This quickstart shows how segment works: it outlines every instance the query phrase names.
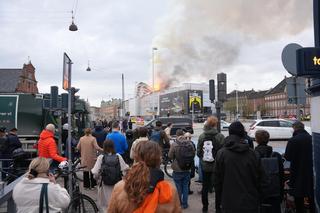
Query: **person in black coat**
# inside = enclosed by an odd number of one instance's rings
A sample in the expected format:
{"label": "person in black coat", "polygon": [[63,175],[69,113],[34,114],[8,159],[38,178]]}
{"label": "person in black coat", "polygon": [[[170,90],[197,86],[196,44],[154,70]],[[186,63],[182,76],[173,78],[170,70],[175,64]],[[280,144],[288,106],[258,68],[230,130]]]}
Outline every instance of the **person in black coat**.
{"label": "person in black coat", "polygon": [[17,149],[22,147],[22,144],[19,139],[17,135],[17,131],[19,131],[15,128],[14,128],[10,130],[7,136],[8,141],[7,154],[12,157],[12,155],[13,151]]}
{"label": "person in black coat", "polygon": [[267,213],[281,213],[281,202],[283,197],[284,181],[284,169],[282,160],[282,156],[277,152],[273,152],[273,148],[272,147],[267,145],[269,141],[270,137],[270,135],[267,131],[263,130],[258,130],[255,134],[255,139],[258,145],[255,147],[255,151],[256,155],[259,159],[264,158],[277,158],[278,168],[279,173],[278,174],[278,185],[277,189],[279,193],[278,195],[266,195],[262,202],[265,204],[269,205],[271,207],[266,208],[264,212]]}
{"label": "person in black coat", "polygon": [[259,160],[253,150],[245,140],[245,133],[244,126],[238,121],[232,123],[229,128],[229,135],[225,140],[225,146],[218,151],[215,159],[214,180],[214,185],[216,193],[220,193],[222,212],[227,213],[255,213],[259,212],[261,201],[263,194],[261,189],[269,183]]}
{"label": "person in black coat", "polygon": [[296,213],[301,213],[305,211],[304,204],[304,198],[307,197],[309,198],[310,206],[310,211],[311,213],[315,212],[314,200],[313,181],[314,176],[313,173],[313,161],[312,140],[312,136],[304,129],[304,125],[301,121],[296,121],[292,126],[294,130],[293,137],[289,139],[288,143],[286,148],[285,155],[286,160],[290,161],[290,179],[289,184],[292,189],[291,192],[295,199],[296,209]]}

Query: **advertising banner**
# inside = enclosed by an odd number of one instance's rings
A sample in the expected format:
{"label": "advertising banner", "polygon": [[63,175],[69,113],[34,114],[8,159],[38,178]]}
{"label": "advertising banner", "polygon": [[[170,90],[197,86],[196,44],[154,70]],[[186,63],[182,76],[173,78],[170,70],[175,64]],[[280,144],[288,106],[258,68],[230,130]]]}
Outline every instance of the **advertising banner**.
{"label": "advertising banner", "polygon": [[18,128],[17,125],[17,120],[18,96],[16,95],[0,95],[0,127],[5,127],[7,130],[15,127]]}

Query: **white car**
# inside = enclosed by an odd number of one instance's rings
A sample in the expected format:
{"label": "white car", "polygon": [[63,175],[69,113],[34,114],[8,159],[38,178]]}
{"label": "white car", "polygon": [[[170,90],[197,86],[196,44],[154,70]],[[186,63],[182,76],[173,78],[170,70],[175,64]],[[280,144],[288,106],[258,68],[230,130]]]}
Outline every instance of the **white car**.
{"label": "white car", "polygon": [[[250,126],[248,133],[249,137],[254,138],[255,138],[255,134],[257,130],[264,130],[268,131],[270,135],[270,139],[274,140],[279,139],[284,139],[286,140],[292,137],[293,131],[292,124],[295,122],[293,121],[282,119],[267,119],[263,120],[257,120],[253,122]],[[310,127],[305,126],[305,130],[310,134],[312,134],[311,129]]]}
{"label": "white car", "polygon": [[228,130],[229,127],[231,123],[229,123],[223,120],[220,121],[221,129],[222,130]]}

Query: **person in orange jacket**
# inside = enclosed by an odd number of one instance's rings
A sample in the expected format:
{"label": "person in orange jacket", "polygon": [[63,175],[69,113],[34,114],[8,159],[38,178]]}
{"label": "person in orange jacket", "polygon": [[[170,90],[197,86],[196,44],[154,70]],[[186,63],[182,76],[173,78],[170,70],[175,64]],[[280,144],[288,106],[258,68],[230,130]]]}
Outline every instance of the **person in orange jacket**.
{"label": "person in orange jacket", "polygon": [[51,170],[52,168],[53,167],[57,167],[59,163],[60,164],[66,165],[67,159],[68,158],[63,157],[58,154],[58,151],[55,139],[54,138],[55,126],[52,124],[48,124],[45,129],[41,132],[37,147],[38,149],[38,156],[54,160],[52,164],[51,162]]}

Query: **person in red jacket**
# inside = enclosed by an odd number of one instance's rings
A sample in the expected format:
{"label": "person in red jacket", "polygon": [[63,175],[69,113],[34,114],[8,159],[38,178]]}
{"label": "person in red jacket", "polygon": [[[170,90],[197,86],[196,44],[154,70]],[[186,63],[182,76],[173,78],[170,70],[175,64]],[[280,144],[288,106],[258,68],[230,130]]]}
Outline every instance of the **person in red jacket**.
{"label": "person in red jacket", "polygon": [[54,162],[50,165],[56,167],[58,164],[63,162],[63,164],[65,164],[67,160],[67,158],[63,157],[58,154],[58,151],[56,143],[54,138],[55,126],[52,124],[48,124],[45,129],[41,132],[40,137],[37,148],[38,148],[38,156],[50,159],[54,160],[52,161]]}

